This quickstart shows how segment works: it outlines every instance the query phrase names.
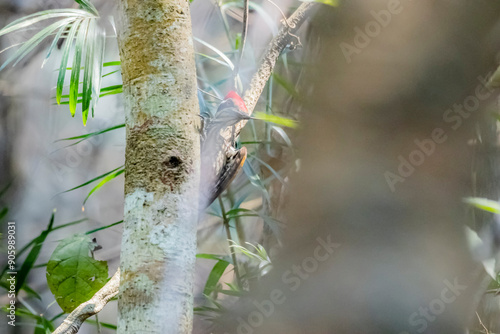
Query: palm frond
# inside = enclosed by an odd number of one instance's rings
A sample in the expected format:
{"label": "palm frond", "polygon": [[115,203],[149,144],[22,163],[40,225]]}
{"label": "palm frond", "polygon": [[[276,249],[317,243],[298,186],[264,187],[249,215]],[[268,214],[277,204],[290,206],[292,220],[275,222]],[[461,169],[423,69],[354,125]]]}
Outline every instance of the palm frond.
{"label": "palm frond", "polygon": [[[42,64],[45,65],[61,38],[66,39],[62,54],[56,88],[56,98],[57,104],[61,104],[69,58],[73,50],[69,90],[69,107],[71,115],[75,116],[77,103],[82,102],[82,115],[84,126],[87,122],[89,110],[92,109],[92,117],[95,107],[100,95],[100,89],[102,74],[105,39],[104,30],[98,26],[99,15],[94,5],[87,0],[75,0],[83,9],[54,9],[39,12],[16,20],[0,30],[0,36],[27,28],[48,19],[60,18],[56,22],[52,23],[38,32],[28,40],[21,44],[18,50],[3,63],[0,70],[13,62],[13,67],[44,41],[48,37],[55,35],[52,41]],[[81,95],[79,93],[81,64],[84,64],[83,71],[83,83]],[[80,102],[78,96],[82,97]]]}

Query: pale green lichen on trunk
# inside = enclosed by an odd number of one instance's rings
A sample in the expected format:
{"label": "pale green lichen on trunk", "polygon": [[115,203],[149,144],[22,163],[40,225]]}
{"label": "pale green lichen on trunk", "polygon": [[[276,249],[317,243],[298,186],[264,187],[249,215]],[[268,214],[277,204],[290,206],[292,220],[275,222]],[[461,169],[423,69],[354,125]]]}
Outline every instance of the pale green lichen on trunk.
{"label": "pale green lichen on trunk", "polygon": [[121,0],[118,36],[123,75],[127,137],[126,160],[124,232],[122,241],[118,333],[190,333],[192,324],[192,297],[193,277],[196,248],[196,233],[199,174],[199,113],[196,92],[196,77],[188,2],[176,0]]}

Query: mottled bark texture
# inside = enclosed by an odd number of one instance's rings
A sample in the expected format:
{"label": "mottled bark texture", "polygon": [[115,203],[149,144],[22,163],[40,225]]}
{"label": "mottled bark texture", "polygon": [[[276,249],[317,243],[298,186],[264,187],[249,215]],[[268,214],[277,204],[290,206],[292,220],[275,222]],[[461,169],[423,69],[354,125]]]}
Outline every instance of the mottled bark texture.
{"label": "mottled bark texture", "polygon": [[196,90],[196,78],[189,5],[189,1],[177,0],[120,0],[118,37],[124,89],[126,124],[126,161],[124,227],[121,255],[121,278],[119,300],[118,333],[190,333],[192,325],[192,301],[193,277],[196,249],[196,232],[199,177],[199,113]]}

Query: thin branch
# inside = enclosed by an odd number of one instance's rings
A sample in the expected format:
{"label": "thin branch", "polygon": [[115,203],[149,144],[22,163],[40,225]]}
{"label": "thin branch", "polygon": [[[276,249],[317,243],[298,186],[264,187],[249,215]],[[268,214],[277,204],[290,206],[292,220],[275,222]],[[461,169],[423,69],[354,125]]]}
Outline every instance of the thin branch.
{"label": "thin branch", "polygon": [[486,334],[490,334],[489,330],[487,328],[482,321],[477,311],[476,314],[476,315],[478,319],[480,324],[483,328]]}
{"label": "thin branch", "polygon": [[68,316],[58,328],[52,334],[76,334],[85,320],[94,315],[100,312],[109,301],[118,294],[119,290],[120,276],[120,271],[119,268],[109,281],[88,301],[80,305],[72,312]]}
{"label": "thin branch", "polygon": [[[297,9],[284,23],[277,36],[273,38],[263,56],[258,70],[253,77],[251,81],[250,86],[246,91],[244,95],[244,101],[250,115],[251,115],[264,88],[271,75],[277,61],[281,53],[287,45],[298,38],[294,35],[305,20],[311,13],[314,8],[317,8],[318,4],[317,3],[302,3]],[[237,124],[235,132],[237,136],[243,127],[244,127],[247,121],[246,120]]]}

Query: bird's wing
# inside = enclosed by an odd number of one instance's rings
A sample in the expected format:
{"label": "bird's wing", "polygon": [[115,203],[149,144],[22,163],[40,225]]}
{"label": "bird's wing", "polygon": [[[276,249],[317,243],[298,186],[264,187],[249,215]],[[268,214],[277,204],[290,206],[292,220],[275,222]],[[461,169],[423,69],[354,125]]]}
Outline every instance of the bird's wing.
{"label": "bird's wing", "polygon": [[239,150],[235,151],[233,155],[229,156],[226,163],[220,172],[216,179],[216,184],[209,191],[208,200],[206,206],[209,206],[229,185],[236,176],[243,166],[247,156],[247,151],[245,147],[243,147]]}

